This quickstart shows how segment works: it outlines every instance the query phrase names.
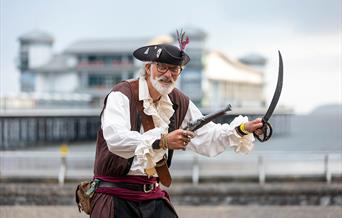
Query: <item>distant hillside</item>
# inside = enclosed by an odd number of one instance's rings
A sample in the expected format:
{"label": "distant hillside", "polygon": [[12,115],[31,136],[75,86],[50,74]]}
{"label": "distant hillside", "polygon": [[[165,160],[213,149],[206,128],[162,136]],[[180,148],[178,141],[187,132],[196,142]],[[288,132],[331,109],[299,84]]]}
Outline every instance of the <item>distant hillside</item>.
{"label": "distant hillside", "polygon": [[326,104],[328,105],[323,105],[316,108],[310,113],[312,114],[316,114],[314,115],[321,114],[341,114],[342,112],[342,104]]}

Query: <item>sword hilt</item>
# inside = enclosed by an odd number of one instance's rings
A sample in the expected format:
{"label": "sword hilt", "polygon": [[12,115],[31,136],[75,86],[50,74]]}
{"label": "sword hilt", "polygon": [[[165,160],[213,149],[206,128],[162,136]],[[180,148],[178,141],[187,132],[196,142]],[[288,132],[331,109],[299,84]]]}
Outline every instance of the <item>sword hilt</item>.
{"label": "sword hilt", "polygon": [[254,137],[258,139],[260,142],[264,142],[270,139],[272,135],[273,131],[271,124],[267,121],[265,121],[264,119],[262,120],[263,126],[260,128],[263,133],[264,134],[258,135],[253,132]]}

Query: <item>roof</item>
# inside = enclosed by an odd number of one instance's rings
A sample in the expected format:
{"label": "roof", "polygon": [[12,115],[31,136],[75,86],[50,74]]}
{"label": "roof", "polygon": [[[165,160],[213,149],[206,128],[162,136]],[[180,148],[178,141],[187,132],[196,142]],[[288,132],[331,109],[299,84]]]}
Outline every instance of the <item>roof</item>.
{"label": "roof", "polygon": [[244,56],[240,58],[239,59],[240,62],[248,65],[258,65],[263,66],[267,63],[267,59],[263,56],[259,54],[253,53],[250,54],[245,56]]}
{"label": "roof", "polygon": [[64,72],[70,70],[74,68],[76,64],[76,61],[73,60],[73,58],[67,55],[54,55],[47,63],[41,66],[32,69],[35,71],[40,72]]}
{"label": "roof", "polygon": [[80,40],[73,43],[64,51],[65,53],[74,54],[104,54],[121,53],[128,52],[126,53],[131,53],[136,49],[145,45],[147,45],[150,40],[151,39],[99,39],[83,39],[85,40]]}
{"label": "roof", "polygon": [[34,42],[47,43],[52,44],[54,40],[52,36],[45,32],[38,30],[33,30],[31,31],[26,33],[22,35],[18,38],[21,41]]}
{"label": "roof", "polygon": [[213,80],[223,80],[235,82],[239,83],[262,84],[262,72],[256,70],[246,65],[241,63],[237,60],[222,53],[217,51],[212,51],[207,54],[206,58],[206,62],[205,71],[207,78]]}

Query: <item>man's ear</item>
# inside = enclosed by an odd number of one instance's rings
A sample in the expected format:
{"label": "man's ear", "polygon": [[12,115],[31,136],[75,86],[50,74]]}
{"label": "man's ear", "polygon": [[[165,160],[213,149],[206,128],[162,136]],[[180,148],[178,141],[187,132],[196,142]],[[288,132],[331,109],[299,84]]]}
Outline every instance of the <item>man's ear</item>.
{"label": "man's ear", "polygon": [[146,64],[145,65],[145,69],[146,75],[150,75],[150,71],[151,65],[150,63]]}

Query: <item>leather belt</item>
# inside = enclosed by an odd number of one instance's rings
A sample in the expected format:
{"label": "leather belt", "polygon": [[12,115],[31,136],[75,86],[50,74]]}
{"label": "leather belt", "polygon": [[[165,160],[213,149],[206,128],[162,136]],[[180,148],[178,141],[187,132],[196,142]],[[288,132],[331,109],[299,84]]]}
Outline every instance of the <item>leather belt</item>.
{"label": "leather belt", "polygon": [[134,191],[139,191],[143,192],[148,193],[152,191],[160,185],[158,183],[148,184],[143,184],[125,183],[117,183],[102,181],[100,181],[99,186],[98,184],[97,188],[123,188],[128,189]]}

